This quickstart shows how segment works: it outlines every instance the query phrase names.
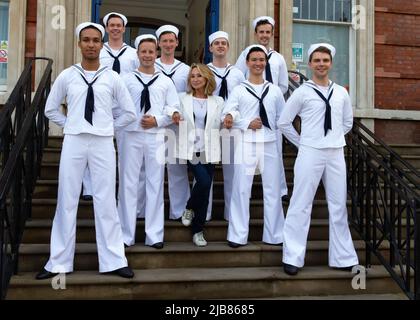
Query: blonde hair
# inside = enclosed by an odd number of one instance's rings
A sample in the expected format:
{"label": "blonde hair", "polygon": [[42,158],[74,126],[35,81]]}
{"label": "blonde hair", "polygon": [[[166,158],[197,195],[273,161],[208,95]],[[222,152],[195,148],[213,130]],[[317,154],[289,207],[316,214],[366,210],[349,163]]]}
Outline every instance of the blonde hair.
{"label": "blonde hair", "polygon": [[212,96],[214,91],[216,90],[216,82],[215,77],[213,73],[209,68],[209,67],[203,64],[199,63],[193,63],[191,66],[190,71],[188,77],[188,88],[187,93],[195,93],[195,91],[192,87],[191,84],[191,80],[192,72],[195,68],[198,69],[198,70],[202,77],[206,79],[206,85],[204,89],[204,93],[208,96]]}

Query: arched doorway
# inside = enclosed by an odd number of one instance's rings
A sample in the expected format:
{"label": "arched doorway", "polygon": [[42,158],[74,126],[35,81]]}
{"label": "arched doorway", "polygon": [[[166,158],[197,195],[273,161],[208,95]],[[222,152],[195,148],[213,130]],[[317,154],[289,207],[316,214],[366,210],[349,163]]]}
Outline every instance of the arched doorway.
{"label": "arched doorway", "polygon": [[92,19],[100,23],[102,19],[108,12],[116,11],[126,15],[129,21],[126,34],[125,42],[133,45],[135,38],[139,35],[147,33],[154,33],[161,25],[170,24],[177,26],[180,30],[180,44],[176,53],[177,58],[188,63],[200,61],[208,61],[209,57],[208,49],[208,35],[213,32],[218,30],[219,24],[219,0],[208,0],[207,2],[202,0],[162,0],[158,1],[154,0],[126,0],[122,1],[112,0],[92,0]]}

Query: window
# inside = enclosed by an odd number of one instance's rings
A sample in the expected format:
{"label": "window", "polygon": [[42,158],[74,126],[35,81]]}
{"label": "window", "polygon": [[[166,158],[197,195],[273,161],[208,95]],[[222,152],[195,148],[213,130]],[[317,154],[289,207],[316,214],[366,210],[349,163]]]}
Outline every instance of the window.
{"label": "window", "polygon": [[6,90],[7,80],[7,75],[8,53],[8,36],[9,14],[9,1],[0,0],[0,90]]}
{"label": "window", "polygon": [[354,36],[351,22],[352,18],[352,0],[294,0],[293,48],[293,60],[295,69],[311,78],[311,73],[307,64],[308,62],[307,50],[311,44],[323,42],[329,43],[335,46],[337,50],[337,54],[334,60],[334,65],[330,75],[331,80],[350,89],[355,69],[353,70],[354,66],[351,62],[354,56],[355,48]]}

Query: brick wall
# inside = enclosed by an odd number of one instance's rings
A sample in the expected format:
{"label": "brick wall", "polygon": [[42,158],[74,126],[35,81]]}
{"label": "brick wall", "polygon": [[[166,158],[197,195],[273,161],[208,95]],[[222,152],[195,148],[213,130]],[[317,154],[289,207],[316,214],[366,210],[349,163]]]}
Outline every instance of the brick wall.
{"label": "brick wall", "polygon": [[[420,110],[420,0],[375,0],[375,107],[379,109],[408,110]],[[383,120],[385,121],[375,121],[375,131],[377,135],[389,143],[420,143],[420,122]]]}
{"label": "brick wall", "polygon": [[25,57],[27,58],[36,56],[36,33],[37,11],[37,0],[27,0],[27,5],[26,28],[26,34]]}

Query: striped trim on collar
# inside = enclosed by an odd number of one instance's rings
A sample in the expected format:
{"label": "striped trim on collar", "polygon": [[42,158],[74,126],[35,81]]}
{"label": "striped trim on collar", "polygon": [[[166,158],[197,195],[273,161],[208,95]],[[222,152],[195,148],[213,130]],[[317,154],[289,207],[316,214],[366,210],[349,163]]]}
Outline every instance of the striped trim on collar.
{"label": "striped trim on collar", "polygon": [[177,71],[183,64],[181,61],[175,60],[175,64],[174,65],[171,69],[169,73],[167,73],[166,69],[165,68],[162,63],[161,63],[157,61],[155,63],[156,67],[163,73],[166,74],[171,74]]}
{"label": "striped trim on collar", "polygon": [[[110,44],[106,43],[105,42],[104,47],[109,53],[113,54],[113,49],[108,45]],[[118,51],[116,55],[118,56],[120,53],[120,52],[129,47],[125,42],[123,45]]]}
{"label": "striped trim on collar", "polygon": [[[252,91],[257,97],[258,95],[253,86],[249,81],[245,81],[240,84],[241,85],[246,88]],[[271,82],[265,81],[262,92],[264,93],[267,87],[268,87],[273,84],[269,83]]]}
{"label": "striped trim on collar", "polygon": [[[143,79],[143,77],[142,73],[137,70],[133,71],[133,74],[136,76],[141,77],[139,78]],[[150,81],[152,81],[156,78],[160,76],[158,75],[162,74],[159,72],[155,72],[152,77]]]}
{"label": "striped trim on collar", "polygon": [[[304,85],[311,88],[319,91],[319,87],[311,80],[308,81],[303,84]],[[335,84],[335,83],[330,80],[330,82],[328,90],[328,94],[330,93],[333,88]]]}
{"label": "striped trim on collar", "polygon": [[[97,72],[96,72],[94,77],[92,81],[92,82],[94,81],[107,70],[110,69],[106,66],[102,66],[104,67],[100,67]],[[82,68],[80,64],[75,64],[77,65],[73,65],[72,67],[83,76],[86,81],[88,81],[87,80],[84,69]]]}
{"label": "striped trim on collar", "polygon": [[228,74],[234,67],[234,66],[230,64],[229,63],[225,69],[225,71],[223,75],[220,75],[217,71],[216,67],[211,63],[210,63],[207,65],[214,74],[219,76],[221,78],[226,76],[226,74]]}

